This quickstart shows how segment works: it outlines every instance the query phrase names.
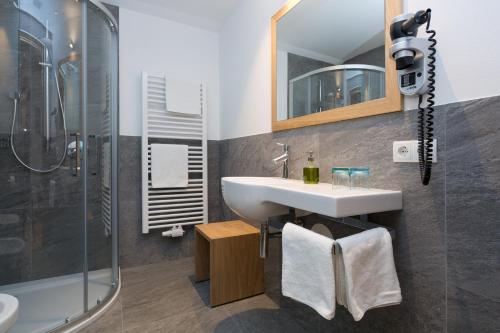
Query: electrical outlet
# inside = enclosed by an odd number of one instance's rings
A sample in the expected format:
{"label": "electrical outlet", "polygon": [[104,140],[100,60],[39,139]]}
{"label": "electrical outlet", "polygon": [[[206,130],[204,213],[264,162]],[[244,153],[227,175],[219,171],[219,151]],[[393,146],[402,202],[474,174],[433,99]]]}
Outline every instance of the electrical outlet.
{"label": "electrical outlet", "polygon": [[412,150],[413,150],[413,146],[412,141],[396,141],[394,142],[393,143],[393,161],[396,162],[412,162],[412,161],[414,154]]}
{"label": "electrical outlet", "polygon": [[[393,142],[393,162],[404,162],[417,163],[419,162],[418,153],[418,140],[411,140],[409,141],[397,141]],[[433,141],[433,155],[432,162],[437,164],[437,141],[435,138]]]}

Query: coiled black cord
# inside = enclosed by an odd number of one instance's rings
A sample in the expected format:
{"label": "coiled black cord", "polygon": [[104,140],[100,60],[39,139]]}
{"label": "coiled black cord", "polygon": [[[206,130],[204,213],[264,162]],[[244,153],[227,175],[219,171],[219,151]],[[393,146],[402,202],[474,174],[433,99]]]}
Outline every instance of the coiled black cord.
{"label": "coiled black cord", "polygon": [[431,9],[427,9],[426,13],[428,16],[426,31],[429,35],[427,40],[431,43],[428,48],[429,52],[428,59],[429,59],[427,72],[429,81],[426,101],[427,103],[426,107],[422,107],[423,96],[419,94],[418,110],[419,108],[418,123],[418,149],[420,170],[421,180],[423,185],[429,185],[432,170],[433,148],[433,143],[434,135],[433,131],[434,117],[433,115],[435,102],[435,76],[436,48],[437,40],[434,38],[436,34],[435,30],[430,30],[431,13]]}

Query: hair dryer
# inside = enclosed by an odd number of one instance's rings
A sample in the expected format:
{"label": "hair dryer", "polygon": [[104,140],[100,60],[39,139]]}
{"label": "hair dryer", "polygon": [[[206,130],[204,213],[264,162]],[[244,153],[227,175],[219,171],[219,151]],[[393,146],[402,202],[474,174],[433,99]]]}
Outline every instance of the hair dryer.
{"label": "hair dryer", "polygon": [[[405,95],[419,95],[418,149],[421,179],[423,185],[428,185],[431,176],[433,148],[433,123],[435,80],[435,55],[436,51],[435,46],[437,42],[434,38],[436,34],[434,30],[430,30],[431,9],[418,11],[414,14],[409,13],[396,16],[392,21],[390,28],[390,35],[393,44],[390,49],[391,56],[395,59],[398,76],[398,83],[401,93]],[[426,31],[429,35],[428,38],[416,38],[419,27],[427,22]],[[426,106],[422,108],[423,94],[427,94]]]}

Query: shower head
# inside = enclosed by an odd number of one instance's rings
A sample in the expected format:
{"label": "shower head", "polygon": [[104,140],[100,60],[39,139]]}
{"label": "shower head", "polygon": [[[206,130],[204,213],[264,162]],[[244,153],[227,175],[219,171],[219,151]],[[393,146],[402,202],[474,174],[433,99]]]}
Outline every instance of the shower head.
{"label": "shower head", "polygon": [[10,96],[10,98],[16,101],[19,101],[21,98],[21,93],[17,91],[13,92],[12,96]]}

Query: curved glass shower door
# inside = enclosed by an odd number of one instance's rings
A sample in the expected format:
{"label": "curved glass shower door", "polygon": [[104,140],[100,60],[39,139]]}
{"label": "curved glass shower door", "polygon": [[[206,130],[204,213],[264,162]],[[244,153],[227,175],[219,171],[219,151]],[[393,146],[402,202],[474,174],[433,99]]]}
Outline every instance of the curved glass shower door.
{"label": "curved glass shower door", "polygon": [[[13,295],[18,298],[20,304],[18,321],[10,332],[14,333],[35,332],[45,332],[76,319],[84,313],[84,264],[85,234],[83,226],[85,208],[84,203],[82,164],[82,80],[74,80],[71,85],[66,85],[59,70],[59,63],[66,58],[80,58],[83,52],[82,37],[83,16],[82,3],[66,1],[21,1],[2,1],[0,12],[0,69],[1,123],[10,126],[2,126],[1,133],[6,142],[0,151],[3,168],[0,182],[6,194],[0,202],[0,242],[4,242],[5,238],[17,239],[21,245],[16,251],[0,254],[0,292]],[[70,105],[67,101],[71,95],[74,102]]]}
{"label": "curved glass shower door", "polygon": [[88,286],[86,303],[89,309],[98,305],[110,295],[115,287],[118,278],[117,265],[117,252],[112,246],[118,241],[117,232],[113,222],[114,209],[113,204],[113,187],[116,183],[113,179],[112,166],[117,160],[112,158],[116,151],[116,140],[113,140],[113,133],[116,133],[116,115],[117,49],[116,22],[110,19],[111,15],[104,6],[89,2],[87,10],[87,73],[86,128],[88,149],[87,178],[87,230]]}
{"label": "curved glass shower door", "polygon": [[356,104],[371,100],[382,98],[385,96],[385,69],[381,67],[361,64],[346,64],[342,65],[331,66],[317,69],[289,80],[289,96],[288,117],[289,119],[305,115]]}
{"label": "curved glass shower door", "polygon": [[112,16],[100,3],[87,0],[0,1],[0,187],[0,292],[16,296],[20,303],[18,321],[9,333],[46,332],[82,319],[107,302],[117,289],[118,278],[116,201],[117,67],[117,25]]}

